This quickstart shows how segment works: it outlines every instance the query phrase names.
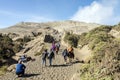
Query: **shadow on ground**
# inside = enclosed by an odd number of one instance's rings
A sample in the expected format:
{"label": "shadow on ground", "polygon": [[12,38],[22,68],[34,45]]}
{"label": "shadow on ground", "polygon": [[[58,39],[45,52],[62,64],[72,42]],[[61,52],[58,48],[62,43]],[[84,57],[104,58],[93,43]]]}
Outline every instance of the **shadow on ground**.
{"label": "shadow on ground", "polygon": [[52,67],[67,67],[71,65],[68,64],[63,64],[59,65],[52,65]]}
{"label": "shadow on ground", "polygon": [[77,60],[77,61],[72,62],[72,64],[83,63],[85,62],[82,60],[81,61]]}
{"label": "shadow on ground", "polygon": [[67,67],[73,65],[71,64],[83,63],[85,62],[83,61],[75,61],[70,63],[58,65],[52,65],[52,67]]}
{"label": "shadow on ground", "polygon": [[39,74],[24,74],[26,75],[22,76],[24,78],[36,76],[41,75]]}

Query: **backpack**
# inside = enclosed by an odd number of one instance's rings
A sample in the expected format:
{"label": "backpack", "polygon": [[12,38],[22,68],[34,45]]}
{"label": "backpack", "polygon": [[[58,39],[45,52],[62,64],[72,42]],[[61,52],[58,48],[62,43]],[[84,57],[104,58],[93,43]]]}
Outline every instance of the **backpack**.
{"label": "backpack", "polygon": [[59,47],[56,45],[55,51],[59,51]]}
{"label": "backpack", "polygon": [[56,45],[59,49],[60,47],[60,43],[57,43],[57,45]]}
{"label": "backpack", "polygon": [[68,56],[68,53],[66,49],[65,49],[62,54],[64,56]]}
{"label": "backpack", "polygon": [[54,57],[54,53],[55,52],[51,51],[48,56],[48,58],[53,58]]}

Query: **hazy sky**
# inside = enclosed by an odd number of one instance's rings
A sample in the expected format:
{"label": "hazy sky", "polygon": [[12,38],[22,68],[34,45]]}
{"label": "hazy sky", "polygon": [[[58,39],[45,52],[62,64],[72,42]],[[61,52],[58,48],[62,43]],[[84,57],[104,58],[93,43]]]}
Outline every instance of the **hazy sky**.
{"label": "hazy sky", "polygon": [[0,28],[3,28],[8,27],[15,24],[23,21],[28,22],[43,22],[52,21],[67,20],[71,20],[87,22],[97,23],[104,24],[118,24],[116,23],[120,22],[120,0],[0,0]]}

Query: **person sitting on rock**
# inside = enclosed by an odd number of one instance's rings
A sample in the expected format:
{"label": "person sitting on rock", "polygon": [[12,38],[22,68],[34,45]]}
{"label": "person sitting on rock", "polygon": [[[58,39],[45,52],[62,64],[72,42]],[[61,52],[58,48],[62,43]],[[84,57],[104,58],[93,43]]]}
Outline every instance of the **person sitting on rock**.
{"label": "person sitting on rock", "polygon": [[20,60],[19,60],[17,65],[16,66],[16,76],[17,74],[19,78],[20,77],[24,75],[26,66],[24,64],[23,65],[21,60]]}

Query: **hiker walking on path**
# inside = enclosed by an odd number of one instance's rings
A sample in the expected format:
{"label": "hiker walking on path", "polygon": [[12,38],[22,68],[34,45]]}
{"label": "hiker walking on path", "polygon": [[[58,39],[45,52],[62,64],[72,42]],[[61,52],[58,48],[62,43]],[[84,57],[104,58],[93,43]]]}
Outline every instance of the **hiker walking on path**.
{"label": "hiker walking on path", "polygon": [[52,64],[52,61],[54,57],[55,59],[55,55],[53,50],[51,48],[49,55],[48,53],[49,62],[49,66],[53,65]]}
{"label": "hiker walking on path", "polygon": [[62,56],[64,57],[64,61],[67,62],[67,59],[68,53],[67,49],[64,49],[63,53],[62,51]]}
{"label": "hiker walking on path", "polygon": [[57,48],[55,50],[56,52],[57,55],[60,48],[60,42],[57,42],[55,47]]}
{"label": "hiker walking on path", "polygon": [[19,60],[17,65],[16,66],[16,73],[18,76],[19,77],[24,75],[26,66],[23,64],[22,65],[22,61],[20,60]]}
{"label": "hiker walking on path", "polygon": [[55,41],[53,41],[51,49],[52,49],[54,52],[56,48]]}
{"label": "hiker walking on path", "polygon": [[47,50],[46,48],[42,54],[42,65],[45,65],[46,67],[46,57],[47,59],[49,52],[48,54]]}
{"label": "hiker walking on path", "polygon": [[70,46],[67,51],[68,51],[68,56],[70,64],[72,61],[73,58],[74,60],[74,52],[72,51],[74,51],[72,46]]}

